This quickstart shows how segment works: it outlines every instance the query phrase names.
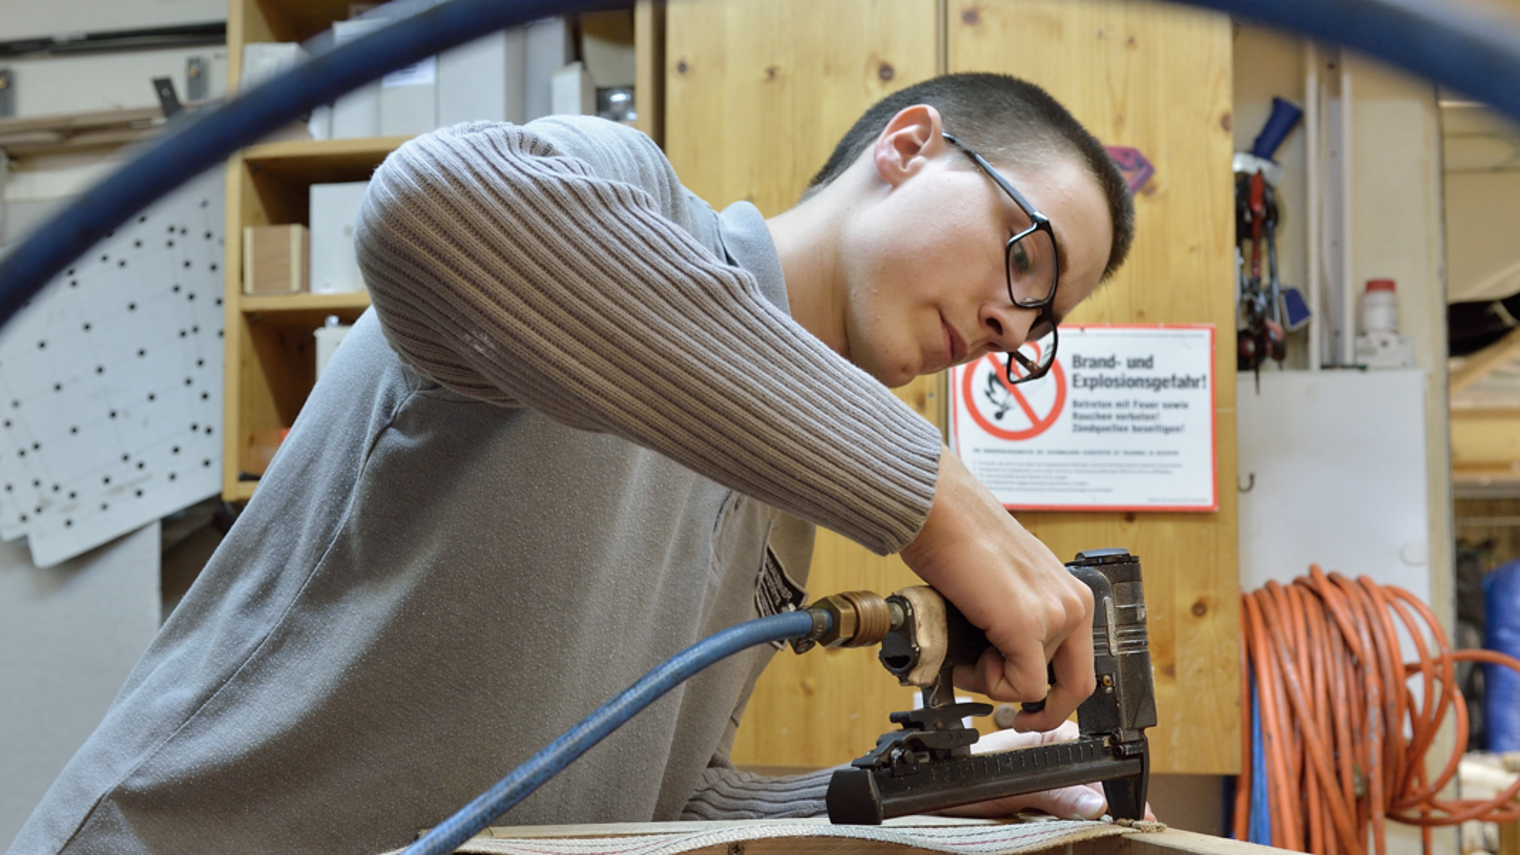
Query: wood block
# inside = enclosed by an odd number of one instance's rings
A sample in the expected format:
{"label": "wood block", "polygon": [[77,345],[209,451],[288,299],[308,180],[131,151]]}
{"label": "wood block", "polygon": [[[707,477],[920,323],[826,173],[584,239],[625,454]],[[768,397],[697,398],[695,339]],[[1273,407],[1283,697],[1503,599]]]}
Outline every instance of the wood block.
{"label": "wood block", "polygon": [[252,226],[244,229],[244,267],[243,290],[245,295],[308,292],[308,272],[310,268],[310,241],[307,227],[299,224],[266,226]]}

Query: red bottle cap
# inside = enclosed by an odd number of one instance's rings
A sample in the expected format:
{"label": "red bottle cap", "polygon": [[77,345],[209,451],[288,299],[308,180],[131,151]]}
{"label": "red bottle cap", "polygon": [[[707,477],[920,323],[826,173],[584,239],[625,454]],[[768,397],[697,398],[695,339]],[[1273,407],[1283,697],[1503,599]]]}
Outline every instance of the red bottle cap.
{"label": "red bottle cap", "polygon": [[1367,281],[1366,288],[1366,292],[1383,291],[1392,292],[1396,290],[1395,280],[1389,279],[1375,279]]}

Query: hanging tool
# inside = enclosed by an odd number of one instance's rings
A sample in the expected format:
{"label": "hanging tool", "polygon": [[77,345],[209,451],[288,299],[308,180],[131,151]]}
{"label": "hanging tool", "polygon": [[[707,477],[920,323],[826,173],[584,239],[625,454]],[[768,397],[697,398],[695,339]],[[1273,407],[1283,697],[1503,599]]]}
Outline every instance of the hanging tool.
{"label": "hanging tool", "polygon": [[[1237,152],[1233,160],[1237,221],[1237,368],[1255,373],[1258,392],[1260,387],[1260,366],[1268,359],[1281,363],[1286,357],[1286,337],[1283,313],[1284,292],[1278,272],[1275,238],[1280,215],[1274,189],[1282,176],[1282,167],[1270,159],[1302,117],[1302,110],[1283,98],[1273,98],[1273,112],[1248,152]],[[1292,304],[1304,308],[1295,312],[1295,329],[1307,321],[1307,308],[1299,296]],[[1267,278],[1263,280],[1262,261],[1265,254],[1267,261]]]}
{"label": "hanging tool", "polygon": [[[1238,317],[1238,369],[1256,372],[1258,391],[1260,366],[1267,358],[1281,363],[1286,354],[1285,333],[1281,322],[1280,305],[1280,284],[1277,271],[1275,239],[1278,211],[1274,191],[1261,172],[1237,175],[1237,237],[1248,249],[1249,274],[1241,272]],[[1263,283],[1262,268],[1263,255],[1267,256],[1268,280]]]}
{"label": "hanging tool", "polygon": [[[1092,589],[1095,607],[1093,632],[1097,689],[1077,710],[1081,737],[1070,742],[973,755],[970,750],[980,734],[964,724],[965,717],[991,714],[991,704],[956,702],[951,675],[956,664],[974,664],[990,645],[985,636],[936,592],[926,587],[905,588],[886,599],[891,629],[881,643],[880,660],[903,684],[922,687],[923,708],[889,716],[901,729],[881,736],[875,749],[834,774],[825,798],[830,818],[835,823],[878,824],[887,818],[1085,783],[1102,781],[1113,817],[1142,820],[1145,810],[1149,765],[1146,729],[1157,724],[1139,560],[1121,548],[1081,552],[1067,568]],[[1025,708],[1034,712],[1043,704],[1030,704]]]}

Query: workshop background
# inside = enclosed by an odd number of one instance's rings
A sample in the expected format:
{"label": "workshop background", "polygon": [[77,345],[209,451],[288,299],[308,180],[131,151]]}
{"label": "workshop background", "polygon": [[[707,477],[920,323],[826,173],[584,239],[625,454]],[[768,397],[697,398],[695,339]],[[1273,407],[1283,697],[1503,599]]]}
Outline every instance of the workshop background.
{"label": "workshop background", "polygon": [[[9,841],[64,763],[95,725],[138,656],[248,497],[340,332],[369,302],[342,261],[343,212],[357,184],[398,143],[458,110],[493,110],[514,120],[556,112],[601,112],[639,126],[663,145],[686,185],[718,207],[747,198],[769,216],[789,207],[843,130],[876,98],[942,71],[991,70],[1019,74],[1048,88],[1108,145],[1136,149],[1152,172],[1138,186],[1139,235],[1131,262],[1071,322],[1214,325],[1216,512],[1020,512],[1020,519],[1059,554],[1122,545],[1144,559],[1160,724],[1153,732],[1152,801],[1162,819],[1188,829],[1227,835],[1235,775],[1242,770],[1241,594],[1306,573],[1310,563],[1411,590],[1462,647],[1482,644],[1483,577],[1520,557],[1520,338],[1502,300],[1519,292],[1520,134],[1482,107],[1358,56],[1210,13],[1131,0],[641,0],[620,14],[535,25],[361,92],[254,147],[151,211],[55,283],[45,305],[0,334],[0,412],[10,405],[0,452],[0,758],[0,841]],[[0,18],[0,244],[11,244],[112,168],[181,109],[193,111],[298,58],[290,47],[363,10],[328,0],[57,0],[11,5]],[[757,689],[735,750],[738,763],[780,771],[842,763],[862,753],[912,699],[876,665],[872,650],[778,658]],[[1275,152],[1279,279],[1302,295],[1313,316],[1285,334],[1286,358],[1252,369],[1237,362],[1236,153],[1249,151],[1280,97],[1304,112]],[[813,590],[893,590],[914,580],[905,567],[820,532]],[[446,82],[461,62],[493,63],[524,52],[535,88],[486,93],[487,104],[458,104]],[[1373,279],[1395,282],[1397,326],[1363,330],[1365,287]],[[945,378],[924,378],[901,394],[930,419],[945,427]],[[1480,828],[1435,833],[1436,852],[1495,850]],[[1492,322],[1483,330],[1448,328],[1448,303],[1462,303]],[[1395,852],[1421,846],[1418,829],[1389,826]],[[86,441],[111,459],[85,462],[68,444]],[[1456,739],[1449,727],[1432,753],[1437,769]],[[91,294],[130,304],[102,315]],[[1470,344],[1450,358],[1448,338]]]}

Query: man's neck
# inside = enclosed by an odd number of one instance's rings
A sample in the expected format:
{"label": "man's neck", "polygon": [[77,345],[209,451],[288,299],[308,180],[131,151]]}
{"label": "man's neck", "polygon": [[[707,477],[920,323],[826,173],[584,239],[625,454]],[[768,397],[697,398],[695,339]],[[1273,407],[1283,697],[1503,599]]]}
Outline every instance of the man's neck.
{"label": "man's neck", "polygon": [[835,284],[840,281],[838,274],[839,218],[829,216],[828,199],[816,197],[766,221],[778,253],[786,284],[791,314],[794,320],[843,357],[850,358],[844,330],[844,299]]}

